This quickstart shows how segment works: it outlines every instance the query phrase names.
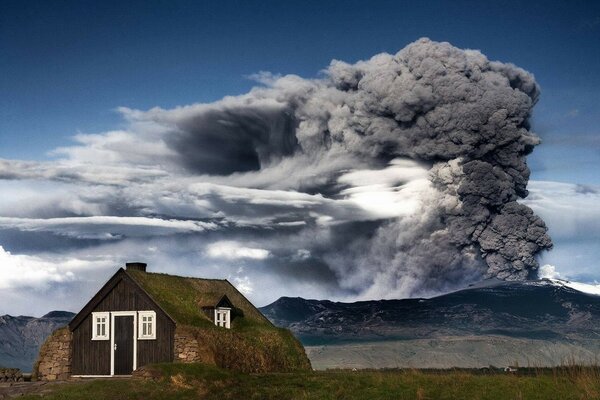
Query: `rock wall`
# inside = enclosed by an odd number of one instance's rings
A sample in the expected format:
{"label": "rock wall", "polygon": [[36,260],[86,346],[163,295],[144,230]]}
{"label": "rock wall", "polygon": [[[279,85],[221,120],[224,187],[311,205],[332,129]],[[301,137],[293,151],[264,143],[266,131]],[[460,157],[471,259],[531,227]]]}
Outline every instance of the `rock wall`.
{"label": "rock wall", "polygon": [[198,339],[199,332],[193,329],[176,327],[176,330],[174,342],[174,346],[175,362],[191,363],[198,362],[210,364],[215,364],[215,362],[212,351],[205,345],[201,345]]}
{"label": "rock wall", "polygon": [[188,334],[182,334],[176,331],[175,338],[174,349],[175,357],[175,361],[184,362],[195,362],[197,358],[199,351],[198,346],[199,348],[198,342],[192,335]]}
{"label": "rock wall", "polygon": [[70,377],[71,373],[72,353],[72,334],[66,327],[54,331],[42,346],[37,361],[34,366],[33,378],[37,380],[43,380],[47,381],[58,380],[64,380]]}

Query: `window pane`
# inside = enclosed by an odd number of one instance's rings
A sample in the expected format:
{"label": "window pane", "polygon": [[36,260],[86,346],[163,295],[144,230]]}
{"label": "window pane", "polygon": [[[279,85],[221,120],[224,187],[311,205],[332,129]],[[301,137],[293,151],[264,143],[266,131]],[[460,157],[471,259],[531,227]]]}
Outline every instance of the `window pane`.
{"label": "window pane", "polygon": [[148,323],[148,336],[152,336],[152,323]]}

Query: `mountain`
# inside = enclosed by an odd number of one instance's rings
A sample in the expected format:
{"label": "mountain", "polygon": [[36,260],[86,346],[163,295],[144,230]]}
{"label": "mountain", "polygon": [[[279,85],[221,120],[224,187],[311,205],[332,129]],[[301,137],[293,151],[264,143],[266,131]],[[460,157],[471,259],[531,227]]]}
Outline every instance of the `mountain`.
{"label": "mountain", "polygon": [[19,368],[25,372],[31,371],[41,345],[45,340],[54,330],[67,324],[72,319],[75,314],[64,311],[53,311],[39,318],[24,316],[12,316],[8,315],[0,316],[0,366],[15,368]]}
{"label": "mountain", "polygon": [[474,367],[492,364],[508,364],[516,360],[537,365],[561,364],[571,358],[583,361],[596,362],[600,353],[600,297],[573,289],[569,282],[545,279],[536,281],[514,282],[490,282],[463,290],[428,299],[381,300],[345,303],[284,297],[260,309],[274,324],[291,329],[306,347],[313,365],[325,367],[344,367],[349,366],[372,367],[407,366],[420,367],[448,367],[455,366]]}

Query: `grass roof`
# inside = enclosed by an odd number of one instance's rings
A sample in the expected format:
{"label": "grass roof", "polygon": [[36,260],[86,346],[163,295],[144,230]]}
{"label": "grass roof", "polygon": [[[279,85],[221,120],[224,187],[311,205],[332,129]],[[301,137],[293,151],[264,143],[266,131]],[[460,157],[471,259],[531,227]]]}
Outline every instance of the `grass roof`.
{"label": "grass roof", "polygon": [[126,273],[135,281],[153,298],[156,303],[174,319],[177,324],[201,327],[215,326],[202,310],[202,307],[215,306],[225,294],[233,304],[236,309],[241,310],[243,317],[235,318],[232,322],[233,329],[248,326],[258,326],[272,327],[272,325],[228,280],[192,278],[159,273],[150,273],[134,270],[127,270]]}

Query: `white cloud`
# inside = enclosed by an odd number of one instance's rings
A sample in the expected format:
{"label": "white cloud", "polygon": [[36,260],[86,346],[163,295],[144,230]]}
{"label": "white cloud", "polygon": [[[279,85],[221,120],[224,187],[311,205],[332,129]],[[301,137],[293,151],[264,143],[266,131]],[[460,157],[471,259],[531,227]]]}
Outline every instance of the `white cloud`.
{"label": "white cloud", "polygon": [[545,264],[539,268],[539,278],[544,279],[559,279],[561,274],[557,271],[555,266],[549,264]]}
{"label": "white cloud", "polygon": [[339,183],[351,186],[340,193],[346,196],[351,201],[371,215],[373,219],[401,217],[412,214],[418,210],[424,198],[434,190],[428,178],[430,171],[412,160],[394,159],[387,168],[375,170],[357,170],[344,174],[337,179]]}
{"label": "white cloud", "polygon": [[217,224],[190,220],[166,220],[157,218],[137,217],[103,216],[91,216],[89,217],[71,217],[40,219],[0,217],[0,228],[16,228],[23,231],[44,231],[77,238],[113,239],[123,235],[128,236],[147,236],[164,235],[181,232],[202,232],[208,229],[212,230],[217,228]]}
{"label": "white cloud", "polygon": [[530,207],[543,218],[550,230],[551,236],[555,239],[561,238],[592,237],[600,238],[600,187],[548,181],[531,181],[528,187],[530,194],[522,203]]}
{"label": "white cloud", "polygon": [[219,241],[208,245],[205,250],[207,255],[212,258],[218,258],[227,260],[246,259],[263,260],[269,257],[271,253],[267,250],[258,248],[245,247],[239,243],[234,241]]}
{"label": "white cloud", "polygon": [[28,288],[41,289],[45,288],[54,283],[63,283],[72,282],[78,279],[78,273],[86,269],[101,267],[106,267],[106,261],[95,261],[66,257],[61,257],[57,259],[47,259],[36,256],[11,254],[0,245],[0,289]]}
{"label": "white cloud", "polygon": [[600,237],[600,187],[549,181],[531,181],[528,187],[530,195],[522,202],[532,208],[534,212],[542,217],[549,229],[549,233],[555,244],[551,251],[540,254],[541,263],[557,266],[561,278],[575,280],[583,282],[592,282],[600,279],[600,272],[598,268],[598,261],[600,257],[600,249],[597,244]]}
{"label": "white cloud", "polygon": [[81,162],[77,160],[64,159],[50,162],[42,162],[0,159],[0,179],[20,179],[45,180],[106,185],[126,185],[131,182],[151,181],[157,178],[167,176],[168,172],[153,165],[147,166],[118,165],[104,164],[99,159],[96,163],[90,162]]}
{"label": "white cloud", "polygon": [[252,294],[254,291],[254,287],[249,277],[248,276],[244,276],[242,277],[234,277],[233,280],[233,285],[242,293],[247,296]]}
{"label": "white cloud", "polygon": [[111,131],[100,134],[78,134],[73,137],[77,144],[76,146],[63,147],[56,149],[49,154],[53,155],[64,156],[70,161],[64,164],[69,165],[89,164],[110,165],[122,165],[149,166],[156,165],[156,160],[166,160],[176,156],[175,152],[169,148],[162,139],[162,133],[156,129],[152,130],[147,125],[145,129],[144,140],[140,140],[140,135],[135,131]]}
{"label": "white cloud", "polygon": [[297,261],[301,261],[308,260],[311,256],[312,255],[309,249],[298,249],[296,253],[292,258]]}

